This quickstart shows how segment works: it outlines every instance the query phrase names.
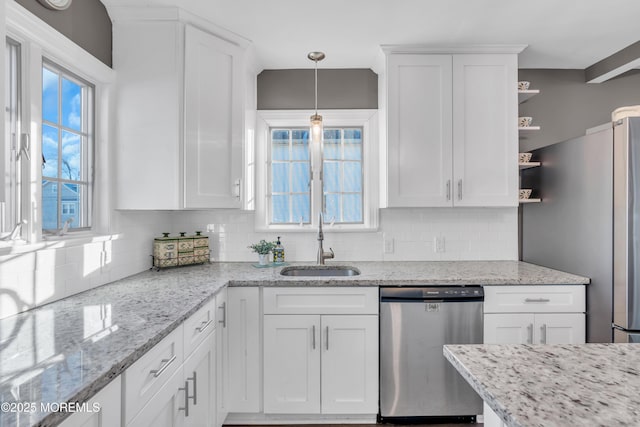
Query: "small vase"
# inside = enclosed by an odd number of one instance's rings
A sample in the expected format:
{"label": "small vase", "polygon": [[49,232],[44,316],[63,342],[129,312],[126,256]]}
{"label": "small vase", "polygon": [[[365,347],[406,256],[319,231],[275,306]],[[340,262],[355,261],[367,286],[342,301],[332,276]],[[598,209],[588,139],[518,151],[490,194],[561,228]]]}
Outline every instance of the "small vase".
{"label": "small vase", "polygon": [[268,254],[259,254],[259,264],[262,265],[267,265],[268,263]]}

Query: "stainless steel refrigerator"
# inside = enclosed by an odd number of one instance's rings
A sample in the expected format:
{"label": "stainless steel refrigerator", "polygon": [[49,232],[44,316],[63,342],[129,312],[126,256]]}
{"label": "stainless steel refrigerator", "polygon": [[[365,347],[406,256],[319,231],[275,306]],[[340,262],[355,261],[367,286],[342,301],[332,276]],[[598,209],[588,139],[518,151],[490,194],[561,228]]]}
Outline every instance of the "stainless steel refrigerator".
{"label": "stainless steel refrigerator", "polygon": [[521,213],[521,254],[524,261],[592,278],[587,288],[587,342],[635,342],[640,342],[640,117],[627,117],[602,130],[533,151],[533,159],[542,163],[541,167],[521,171],[521,188],[532,188],[542,202],[522,205]]}

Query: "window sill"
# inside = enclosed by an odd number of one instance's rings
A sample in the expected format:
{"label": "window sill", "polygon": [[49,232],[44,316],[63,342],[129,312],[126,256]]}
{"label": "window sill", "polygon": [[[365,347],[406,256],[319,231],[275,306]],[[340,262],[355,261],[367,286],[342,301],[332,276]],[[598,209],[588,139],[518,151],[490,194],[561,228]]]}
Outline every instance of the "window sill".
{"label": "window sill", "polygon": [[28,243],[24,240],[6,241],[0,241],[0,256],[8,255],[29,253],[45,249],[56,249],[68,247],[80,246],[85,244],[117,240],[123,235],[119,234],[110,234],[100,235],[87,232],[78,235],[72,234],[61,236],[43,236],[43,240],[35,243]]}

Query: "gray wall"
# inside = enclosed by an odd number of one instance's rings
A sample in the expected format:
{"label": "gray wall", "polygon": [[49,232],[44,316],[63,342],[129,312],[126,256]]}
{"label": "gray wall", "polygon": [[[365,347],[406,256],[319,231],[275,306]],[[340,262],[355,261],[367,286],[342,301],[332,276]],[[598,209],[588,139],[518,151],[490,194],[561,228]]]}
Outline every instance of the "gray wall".
{"label": "gray wall", "polygon": [[541,130],[520,135],[520,151],[527,151],[585,134],[586,129],[600,125],[610,121],[612,111],[621,106],[640,104],[640,71],[636,70],[603,83],[585,83],[585,70],[534,69],[520,69],[518,79],[531,81],[531,89],[540,89],[540,93],[518,107],[520,116],[533,116],[533,125],[541,125]]}
{"label": "gray wall", "polygon": [[43,6],[36,0],[14,0],[19,4],[63,34],[108,66],[112,67],[112,24],[105,7],[99,0],[74,0],[69,9],[62,11],[53,11]]}
{"label": "gray wall", "polygon": [[[371,69],[318,69],[318,109],[378,109],[378,76]],[[314,69],[288,69],[286,70],[265,70],[258,75],[257,82],[257,109],[262,110],[293,109],[314,109]]]}

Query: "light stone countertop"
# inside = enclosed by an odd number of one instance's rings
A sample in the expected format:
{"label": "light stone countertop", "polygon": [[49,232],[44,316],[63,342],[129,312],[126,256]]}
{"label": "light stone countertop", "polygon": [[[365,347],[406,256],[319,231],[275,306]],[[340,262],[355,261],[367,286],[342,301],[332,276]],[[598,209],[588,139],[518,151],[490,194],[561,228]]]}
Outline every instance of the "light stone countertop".
{"label": "light stone countertop", "polygon": [[[281,268],[256,268],[250,263],[216,263],[155,271],[147,271],[61,300],[0,321],[0,402],[85,402],[121,373],[208,301],[224,286],[361,286],[437,284],[514,285],[538,285],[553,284],[580,285],[589,283],[589,279],[517,261],[462,261],[456,262],[337,262],[332,264],[355,266],[362,275],[349,277],[284,277],[279,274]],[[43,426],[57,425],[67,414],[37,412],[17,414],[0,411],[0,425]]]}
{"label": "light stone countertop", "polygon": [[572,345],[444,345],[444,355],[471,385],[508,427],[615,427],[640,425],[640,344],[576,344]]}

